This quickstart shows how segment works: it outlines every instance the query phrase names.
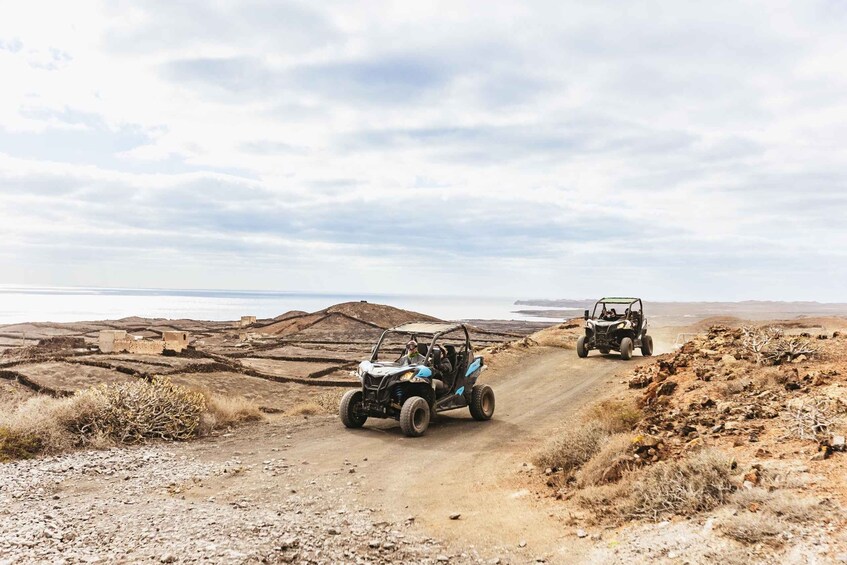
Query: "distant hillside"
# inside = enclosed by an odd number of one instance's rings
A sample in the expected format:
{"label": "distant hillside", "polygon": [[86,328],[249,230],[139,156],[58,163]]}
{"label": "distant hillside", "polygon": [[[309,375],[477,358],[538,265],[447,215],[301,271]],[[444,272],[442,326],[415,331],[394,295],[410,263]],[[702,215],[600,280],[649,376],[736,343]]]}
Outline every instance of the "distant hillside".
{"label": "distant hillside", "polygon": [[290,312],[276,318],[274,322],[260,328],[262,332],[277,335],[287,335],[298,334],[307,330],[311,333],[320,333],[324,330],[338,331],[339,325],[348,326],[352,323],[380,329],[385,329],[411,321],[442,321],[437,318],[423,314],[386,305],[363,302],[348,302],[331,306],[325,309],[312,313]]}

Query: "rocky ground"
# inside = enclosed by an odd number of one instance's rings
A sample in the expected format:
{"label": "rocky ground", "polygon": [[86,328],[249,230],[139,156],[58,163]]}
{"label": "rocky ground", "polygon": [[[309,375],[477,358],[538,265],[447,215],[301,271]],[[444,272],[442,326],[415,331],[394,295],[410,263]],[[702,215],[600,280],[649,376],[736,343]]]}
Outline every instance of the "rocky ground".
{"label": "rocky ground", "polygon": [[[423,438],[403,438],[393,421],[369,421],[363,430],[344,430],[333,416],[304,417],[285,413],[196,441],[74,453],[0,465],[0,563],[82,562],[501,563],[847,563],[847,539],[843,514],[847,477],[837,440],[843,421],[834,419],[825,434],[790,438],[792,424],[809,422],[807,409],[796,418],[790,409],[807,398],[844,398],[844,336],[809,337],[817,350],[776,365],[760,365],[743,350],[743,337],[734,327],[711,332],[669,355],[623,362],[615,354],[578,359],[572,347],[581,325],[574,321],[486,350],[488,369],[483,378],[497,391],[497,411],[491,423],[474,422],[465,411],[440,415]],[[592,517],[569,496],[559,496],[544,483],[551,478],[527,462],[548,437],[581,424],[579,414],[599,398],[640,399],[644,416],[633,431],[641,436],[636,448],[646,467],[686,455],[704,446],[725,451],[737,462],[738,491],[751,493],[696,515],[667,515],[652,521],[615,522]],[[794,517],[778,513],[776,495],[789,492],[815,498],[812,506],[793,506]],[[154,366],[178,370],[185,360],[161,358]],[[668,352],[671,334],[656,342]],[[808,332],[806,327],[791,327],[792,336]],[[755,541],[740,541],[744,535],[758,536]],[[748,521],[753,532],[738,531]]]}
{"label": "rocky ground", "polygon": [[[637,367],[620,384],[630,389],[611,391],[604,407],[627,407],[633,426],[616,430],[578,470],[546,469],[543,479],[572,515],[584,538],[595,541],[587,555],[590,562],[615,563],[647,562],[672,563],[847,563],[847,468],[844,464],[847,421],[847,342],[844,333],[845,320],[827,320],[829,331],[809,331],[820,327],[820,320],[714,325],[678,349]],[[728,488],[715,502],[701,509],[673,506],[686,495],[670,489],[675,479],[684,484],[685,463],[702,452],[731,463]],[[668,496],[667,511],[659,512],[654,520],[630,519],[626,505],[618,507],[613,503],[647,485],[659,496]],[[642,482],[659,468],[667,470],[660,484]],[[585,422],[605,419],[609,413],[587,412]]]}
{"label": "rocky ground", "polygon": [[[149,561],[155,562],[310,563],[429,563],[454,561],[475,562],[472,552],[458,555],[447,552],[434,540],[409,531],[415,517],[396,523],[381,520],[374,508],[340,503],[346,492],[357,488],[355,472],[358,462],[341,461],[337,474],[350,478],[341,483],[308,474],[308,461],[287,461],[284,448],[260,465],[243,464],[236,452],[224,462],[197,462],[164,446],[81,452],[43,459],[16,462],[0,467],[0,515],[4,527],[0,542],[0,563],[111,563]],[[217,489],[208,496],[197,496],[207,482],[236,483],[242,473],[265,476],[285,485],[286,492],[271,502],[240,487]]]}

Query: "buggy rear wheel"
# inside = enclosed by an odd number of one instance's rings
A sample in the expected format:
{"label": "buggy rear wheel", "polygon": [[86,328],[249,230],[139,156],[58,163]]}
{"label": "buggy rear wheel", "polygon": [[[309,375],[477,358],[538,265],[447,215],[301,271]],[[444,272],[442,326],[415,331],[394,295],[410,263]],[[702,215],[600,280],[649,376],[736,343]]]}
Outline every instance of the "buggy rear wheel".
{"label": "buggy rear wheel", "polygon": [[644,335],[642,338],[641,352],[643,356],[652,356],[653,352],[653,343],[652,336],[648,335]]}
{"label": "buggy rear wheel", "polygon": [[586,344],[586,336],[579,336],[576,346],[577,353],[580,358],[584,358],[587,357],[589,351]]}
{"label": "buggy rear wheel", "polygon": [[622,360],[629,360],[632,358],[633,348],[633,344],[632,339],[628,337],[621,338],[620,347],[620,352]]}
{"label": "buggy rear wheel", "polygon": [[361,390],[351,390],[344,394],[340,403],[339,414],[344,425],[348,428],[361,428],[367,420],[367,414],[363,413],[362,408],[362,401],[363,395]]}
{"label": "buggy rear wheel", "polygon": [[403,404],[401,409],[400,420],[401,428],[405,436],[412,437],[417,437],[423,435],[427,429],[430,421],[431,415],[430,406],[424,398],[418,396],[414,396],[407,399]]}
{"label": "buggy rear wheel", "polygon": [[493,415],[495,407],[495,398],[493,390],[490,386],[477,384],[472,389],[471,401],[469,405],[470,413],[475,420],[482,421],[491,419]]}

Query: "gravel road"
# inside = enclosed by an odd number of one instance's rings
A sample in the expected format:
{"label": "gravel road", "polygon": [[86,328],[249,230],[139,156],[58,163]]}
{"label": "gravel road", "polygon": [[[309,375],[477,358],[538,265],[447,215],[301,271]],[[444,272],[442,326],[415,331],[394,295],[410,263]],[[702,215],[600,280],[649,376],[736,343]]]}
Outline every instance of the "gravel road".
{"label": "gravel road", "polygon": [[304,420],[276,419],[196,442],[86,452],[0,465],[0,563],[132,563],[136,562],[311,563],[488,563],[568,562],[578,557],[556,505],[533,494],[525,465],[532,450],[568,417],[610,383],[618,383],[614,373],[633,366],[611,356],[581,360],[570,350],[538,348],[519,361],[503,364],[483,376],[498,394],[495,420],[479,423],[462,410],[439,416],[424,438],[404,438],[395,421],[369,421],[363,430],[347,430],[332,416]]}

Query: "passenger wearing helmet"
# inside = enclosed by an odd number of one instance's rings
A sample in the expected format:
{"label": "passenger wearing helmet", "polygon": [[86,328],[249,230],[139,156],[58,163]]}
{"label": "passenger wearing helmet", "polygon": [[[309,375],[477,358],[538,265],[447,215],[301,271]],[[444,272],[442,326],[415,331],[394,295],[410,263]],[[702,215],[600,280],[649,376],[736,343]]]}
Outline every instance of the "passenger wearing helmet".
{"label": "passenger wearing helmet", "polygon": [[422,364],[424,361],[424,357],[419,351],[417,343],[414,338],[408,341],[403,354],[399,360],[400,365],[404,366]]}

